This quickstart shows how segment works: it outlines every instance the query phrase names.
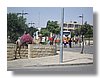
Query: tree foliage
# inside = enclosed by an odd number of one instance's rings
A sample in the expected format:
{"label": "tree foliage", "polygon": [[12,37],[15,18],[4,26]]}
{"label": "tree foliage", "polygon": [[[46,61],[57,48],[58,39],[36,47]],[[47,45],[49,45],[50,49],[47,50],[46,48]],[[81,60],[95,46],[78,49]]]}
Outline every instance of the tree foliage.
{"label": "tree foliage", "polygon": [[37,31],[39,30],[33,27],[28,27],[27,31],[29,32],[32,37],[36,31]]}
{"label": "tree foliage", "polygon": [[93,37],[93,26],[92,26],[86,23],[88,22],[85,22],[84,24],[85,25],[83,25],[79,28],[75,30],[75,34],[78,35],[84,35],[85,38],[88,38]]}
{"label": "tree foliage", "polygon": [[84,24],[85,28],[85,32],[84,36],[87,38],[93,37],[93,26],[90,25],[86,23]]}
{"label": "tree foliage", "polygon": [[14,13],[10,13],[8,14],[7,15],[7,35],[11,37],[9,38],[13,41],[14,41],[20,36],[21,36],[27,27],[26,23],[25,25],[26,19],[20,16],[19,18],[18,15]]}
{"label": "tree foliage", "polygon": [[7,36],[10,36],[10,40],[13,42],[15,42],[18,38],[19,37],[23,35],[24,31],[25,31],[29,32],[33,37],[33,33],[37,31],[37,29],[32,27],[28,27],[28,24],[27,26],[26,21],[27,19],[21,16],[19,16],[15,13],[8,13],[7,16]]}
{"label": "tree foliage", "polygon": [[60,33],[60,28],[57,21],[50,21],[50,19],[47,23],[47,24],[46,28],[42,28],[40,32],[42,35],[43,36],[49,36],[51,34],[49,33],[58,34]]}
{"label": "tree foliage", "polygon": [[42,36],[49,36],[50,32],[46,29],[48,28],[41,28],[40,34],[41,32]]}
{"label": "tree foliage", "polygon": [[74,37],[75,33],[73,32],[71,32],[71,37]]}
{"label": "tree foliage", "polygon": [[48,31],[53,33],[54,34],[59,34],[60,32],[60,28],[57,21],[50,21],[50,19],[47,23],[47,29]]}

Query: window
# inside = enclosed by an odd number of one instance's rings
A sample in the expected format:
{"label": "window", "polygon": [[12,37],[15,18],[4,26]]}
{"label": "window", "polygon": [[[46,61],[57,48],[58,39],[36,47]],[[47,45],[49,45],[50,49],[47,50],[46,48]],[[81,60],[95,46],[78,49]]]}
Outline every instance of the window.
{"label": "window", "polygon": [[74,24],[68,24],[68,28],[73,28],[74,26]]}
{"label": "window", "polygon": [[67,23],[66,25],[65,23],[63,27],[67,27]]}

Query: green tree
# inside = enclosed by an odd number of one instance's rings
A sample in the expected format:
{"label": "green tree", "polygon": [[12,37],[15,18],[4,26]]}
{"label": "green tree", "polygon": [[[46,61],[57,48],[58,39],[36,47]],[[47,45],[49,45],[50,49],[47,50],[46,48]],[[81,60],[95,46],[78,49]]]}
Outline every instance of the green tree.
{"label": "green tree", "polygon": [[86,21],[84,24],[84,25],[77,29],[75,29],[75,34],[80,35],[84,35],[85,38],[88,38],[93,37],[93,26],[92,26],[88,24],[87,23]]}
{"label": "green tree", "polygon": [[71,38],[74,37],[75,33],[73,32],[71,32]]}
{"label": "green tree", "polygon": [[14,42],[16,41],[18,37],[22,35],[24,32],[25,31],[26,31],[28,27],[26,23],[25,25],[26,21],[26,18],[24,18],[21,16],[19,16],[15,13],[8,13],[7,16],[7,36],[10,36],[11,41]]}
{"label": "green tree", "polygon": [[50,21],[50,19],[47,23],[47,27],[46,27],[48,31],[53,33],[54,34],[59,34],[60,32],[60,28],[57,21]]}
{"label": "green tree", "polygon": [[86,32],[84,35],[86,39],[87,37],[89,41],[89,46],[90,44],[90,38],[93,38],[93,26],[90,25],[86,23],[85,22]]}
{"label": "green tree", "polygon": [[50,34],[50,32],[46,29],[48,28],[41,28],[40,34],[41,32],[42,36],[49,36]]}
{"label": "green tree", "polygon": [[78,33],[78,35],[84,35],[85,38],[88,38],[90,44],[90,38],[93,38],[93,26],[92,26],[86,23],[88,22],[85,22],[84,24],[84,25],[79,28],[75,30],[75,33]]}
{"label": "green tree", "polygon": [[29,27],[28,30],[29,33],[32,37],[36,31],[37,31],[39,30],[33,27]]}
{"label": "green tree", "polygon": [[76,29],[75,30],[75,34],[76,36],[80,35],[80,30],[82,29],[78,28]]}
{"label": "green tree", "polygon": [[84,35],[86,38],[90,38],[93,37],[93,26],[92,26],[88,24],[87,25],[87,21],[84,25],[86,31]]}

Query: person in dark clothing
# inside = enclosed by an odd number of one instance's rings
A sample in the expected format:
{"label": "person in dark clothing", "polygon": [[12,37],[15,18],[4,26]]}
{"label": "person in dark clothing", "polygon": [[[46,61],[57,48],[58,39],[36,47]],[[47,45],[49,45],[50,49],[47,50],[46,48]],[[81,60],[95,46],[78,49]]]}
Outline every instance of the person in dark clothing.
{"label": "person in dark clothing", "polygon": [[70,37],[69,44],[70,49],[72,47],[71,44],[72,41]]}

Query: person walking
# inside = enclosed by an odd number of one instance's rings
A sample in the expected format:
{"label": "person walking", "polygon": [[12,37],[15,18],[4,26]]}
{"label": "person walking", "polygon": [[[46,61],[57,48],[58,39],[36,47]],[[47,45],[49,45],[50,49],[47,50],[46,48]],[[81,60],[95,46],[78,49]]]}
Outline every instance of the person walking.
{"label": "person walking", "polygon": [[70,49],[72,47],[71,44],[72,41],[70,37],[69,44]]}

